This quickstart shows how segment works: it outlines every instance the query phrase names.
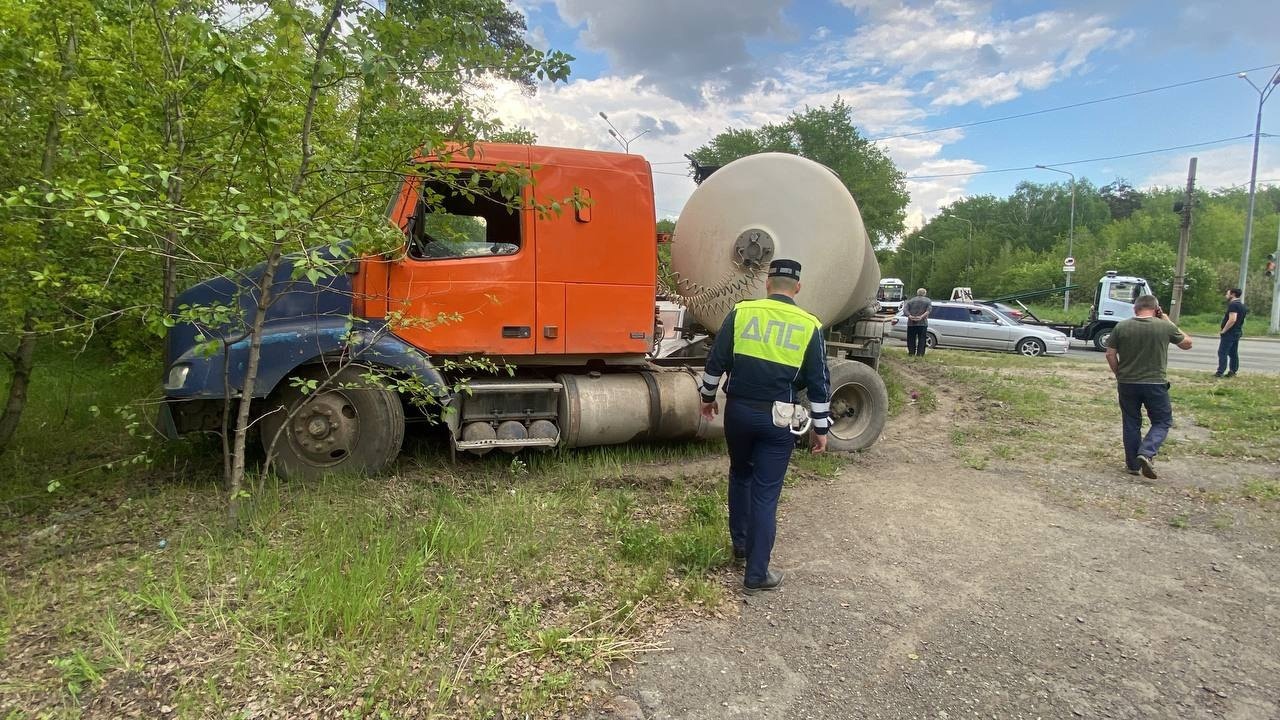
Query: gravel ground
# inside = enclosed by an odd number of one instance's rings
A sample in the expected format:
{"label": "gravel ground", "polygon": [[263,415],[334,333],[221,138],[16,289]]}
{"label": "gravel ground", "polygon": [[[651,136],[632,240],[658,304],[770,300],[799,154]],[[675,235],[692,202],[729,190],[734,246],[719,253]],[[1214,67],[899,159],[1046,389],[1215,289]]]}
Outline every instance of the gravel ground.
{"label": "gravel ground", "polygon": [[[1168,478],[1145,484],[1112,469],[1008,462],[977,471],[960,461],[944,437],[907,449],[907,426],[922,427],[909,411],[892,423],[884,439],[828,483],[810,483],[786,490],[773,566],[788,573],[782,589],[747,598],[734,590],[741,578],[728,570],[722,577],[730,596],[727,619],[700,618],[681,623],[661,640],[672,651],[648,656],[642,664],[623,670],[615,699],[589,716],[652,720],[734,718],[1280,718],[1280,513],[1242,501],[1217,507],[1238,519],[1228,527],[1174,527],[1164,519],[1172,512],[1194,515],[1206,492],[1189,478],[1228,479],[1237,475],[1220,461],[1182,459],[1163,467]],[[963,421],[951,396],[941,395],[939,409],[924,422],[939,429]],[[1116,511],[1140,505],[1161,510],[1141,518]],[[1280,478],[1280,468],[1254,468],[1251,473]]]}

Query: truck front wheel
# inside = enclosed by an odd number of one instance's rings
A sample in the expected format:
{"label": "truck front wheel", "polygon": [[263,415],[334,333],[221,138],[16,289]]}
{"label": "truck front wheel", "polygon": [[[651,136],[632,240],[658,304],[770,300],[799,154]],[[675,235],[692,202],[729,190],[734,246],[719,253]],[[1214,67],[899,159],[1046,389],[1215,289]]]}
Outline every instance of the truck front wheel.
{"label": "truck front wheel", "polygon": [[310,393],[286,381],[268,398],[268,406],[262,418],[262,445],[268,453],[274,441],[274,463],[281,475],[290,478],[313,479],[331,473],[370,475],[379,472],[399,454],[405,430],[404,409],[398,395],[363,377],[368,368],[345,366],[325,384],[329,374],[323,367],[315,366],[292,375],[325,386]]}
{"label": "truck front wheel", "polygon": [[1092,337],[1093,344],[1096,350],[1101,351],[1105,351],[1111,334],[1113,329],[1112,327],[1104,327],[1097,330]]}
{"label": "truck front wheel", "polygon": [[877,440],[882,432],[887,418],[888,404],[888,394],[883,381],[875,370],[862,362],[843,360],[829,363],[831,394],[831,416],[832,424],[828,436],[828,450],[849,452],[867,448]]}

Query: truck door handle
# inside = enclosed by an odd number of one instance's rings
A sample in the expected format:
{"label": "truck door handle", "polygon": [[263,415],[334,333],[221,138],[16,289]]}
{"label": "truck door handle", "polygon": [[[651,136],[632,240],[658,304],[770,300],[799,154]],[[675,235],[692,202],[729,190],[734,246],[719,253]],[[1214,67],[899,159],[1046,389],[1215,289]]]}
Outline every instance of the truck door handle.
{"label": "truck door handle", "polygon": [[1105,315],[1112,315],[1115,313],[1111,310],[1104,310],[1103,313]]}
{"label": "truck door handle", "polygon": [[526,339],[531,337],[531,330],[530,326],[503,326],[502,331],[502,338],[509,338]]}

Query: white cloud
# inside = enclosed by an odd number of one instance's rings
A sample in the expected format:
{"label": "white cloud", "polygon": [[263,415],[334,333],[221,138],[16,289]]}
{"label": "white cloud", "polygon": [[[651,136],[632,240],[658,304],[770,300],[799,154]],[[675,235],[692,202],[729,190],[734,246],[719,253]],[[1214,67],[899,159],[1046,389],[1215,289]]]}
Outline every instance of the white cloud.
{"label": "white cloud", "polygon": [[980,3],[955,0],[916,7],[898,3],[841,0],[867,21],[854,35],[841,41],[840,51],[856,66],[881,67],[906,78],[925,78],[933,106],[944,107],[975,103],[988,106],[1014,99],[1029,90],[1039,90],[1085,68],[1090,57],[1099,50],[1117,47],[1131,40],[1131,34],[1108,27],[1101,15],[1081,15],[1068,11],[1048,11],[1013,19],[996,18],[990,8]]}
{"label": "white cloud", "polygon": [[537,49],[545,52],[549,50],[551,45],[544,27],[540,25],[532,28],[527,34],[525,39],[528,44]]}
{"label": "white cloud", "polygon": [[[1211,190],[1235,187],[1248,187],[1252,158],[1252,140],[1224,147],[1193,152],[1198,157],[1196,184],[1198,188]],[[1172,156],[1162,162],[1158,169],[1136,184],[1145,187],[1169,187],[1180,188],[1185,186],[1189,157],[1193,154],[1189,151],[1176,157]],[[1257,176],[1259,184],[1280,184],[1280,141],[1264,139],[1260,145]]]}

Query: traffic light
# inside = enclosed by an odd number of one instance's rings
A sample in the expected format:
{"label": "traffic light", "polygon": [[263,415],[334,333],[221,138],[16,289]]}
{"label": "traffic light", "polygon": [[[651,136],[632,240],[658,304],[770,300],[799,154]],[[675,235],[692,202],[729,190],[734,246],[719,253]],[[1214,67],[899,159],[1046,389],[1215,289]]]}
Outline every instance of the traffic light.
{"label": "traffic light", "polygon": [[1267,260],[1264,273],[1266,277],[1274,277],[1277,268],[1276,255],[1274,252],[1267,255]]}

